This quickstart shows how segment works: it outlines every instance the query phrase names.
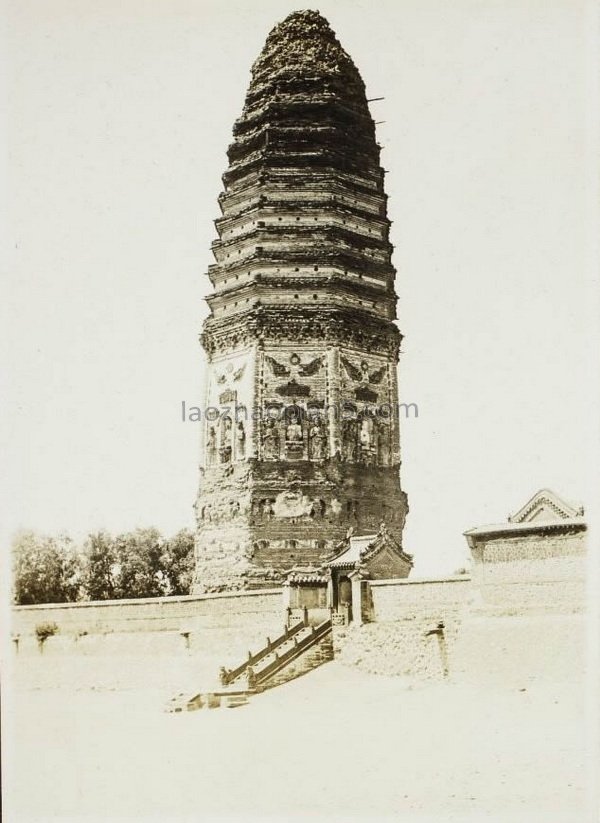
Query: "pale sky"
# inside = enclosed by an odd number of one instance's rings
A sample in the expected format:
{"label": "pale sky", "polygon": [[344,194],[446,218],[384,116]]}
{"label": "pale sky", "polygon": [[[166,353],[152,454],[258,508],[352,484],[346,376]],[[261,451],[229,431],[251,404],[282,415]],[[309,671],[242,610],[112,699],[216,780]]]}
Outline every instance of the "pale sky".
{"label": "pale sky", "polygon": [[[197,482],[199,425],[180,422],[180,401],[201,405],[203,355],[197,339],[204,316],[217,202],[234,120],[241,112],[251,66],[272,26],[301,5],[265,0],[259,3],[119,0],[13,0],[8,3],[10,272],[4,322],[15,335],[10,349],[8,454],[5,484],[11,495],[3,525],[9,533],[20,526],[79,535],[103,527],[116,531],[153,524],[168,534],[192,523]],[[595,242],[590,231],[589,6],[576,0],[453,0],[397,0],[375,3],[338,0],[317,4],[361,72],[369,97],[385,97],[371,106],[383,150],[399,297],[399,325],[405,336],[400,369],[401,401],[418,403],[420,418],[402,423],[402,481],[411,503],[404,543],[416,559],[415,576],[449,572],[466,562],[465,528],[504,520],[542,486],[583,504],[591,502],[589,442],[595,427],[595,394],[587,390],[592,368],[590,333],[595,298],[590,273]]]}

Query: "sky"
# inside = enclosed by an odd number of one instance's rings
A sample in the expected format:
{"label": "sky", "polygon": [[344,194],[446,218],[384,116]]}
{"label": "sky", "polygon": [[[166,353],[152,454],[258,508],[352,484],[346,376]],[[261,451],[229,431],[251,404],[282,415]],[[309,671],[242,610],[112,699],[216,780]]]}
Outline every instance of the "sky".
{"label": "sky", "polygon": [[[116,0],[11,0],[7,3],[9,260],[2,311],[7,343],[4,535],[23,527],[82,536],[101,527],[114,532],[153,524],[168,534],[193,523],[193,503],[198,484],[199,424],[181,422],[181,401],[201,405],[204,364],[198,336],[203,320],[217,204],[233,122],[240,115],[252,65],[271,27],[299,6],[274,0],[259,3]],[[400,367],[400,400],[418,405],[419,417],[402,422],[402,481],[411,505],[403,544],[415,556],[415,576],[446,574],[468,563],[464,529],[503,521],[542,486],[586,506],[593,497],[590,446],[596,429],[595,330],[596,314],[594,188],[589,159],[595,146],[590,115],[590,77],[596,67],[589,4],[581,0],[455,0],[397,0],[372,3],[338,0],[317,4],[362,74],[372,106],[385,169],[403,343]]]}

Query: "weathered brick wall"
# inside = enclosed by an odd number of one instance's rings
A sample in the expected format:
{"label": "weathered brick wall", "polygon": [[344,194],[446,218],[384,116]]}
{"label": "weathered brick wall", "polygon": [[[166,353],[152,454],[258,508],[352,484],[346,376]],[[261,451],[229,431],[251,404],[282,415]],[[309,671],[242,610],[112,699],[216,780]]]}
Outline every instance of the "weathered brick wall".
{"label": "weathered brick wall", "polygon": [[57,623],[60,635],[70,634],[119,632],[198,631],[206,629],[236,629],[251,623],[279,626],[283,619],[282,594],[280,589],[264,589],[257,592],[245,592],[209,595],[79,603],[14,607],[12,617],[12,634],[33,635],[37,624],[49,622]]}
{"label": "weathered brick wall", "polygon": [[434,580],[379,580],[369,581],[373,607],[373,620],[379,622],[387,622],[414,616],[442,615],[447,612],[460,610],[474,598],[471,578],[467,576],[456,577]]}
{"label": "weathered brick wall", "polygon": [[483,564],[499,563],[522,560],[536,560],[540,561],[558,557],[585,555],[586,539],[586,531],[581,531],[574,534],[568,533],[521,534],[512,536],[489,537],[478,542]]}
{"label": "weathered brick wall", "polygon": [[585,617],[574,614],[534,614],[514,616],[487,616],[445,611],[444,616],[444,637],[429,633],[436,625],[435,615],[418,614],[392,621],[335,629],[335,656],[340,662],[375,674],[403,677],[418,681],[443,679],[445,667],[451,680],[493,688],[504,686],[523,687],[535,682],[581,682],[586,672],[585,638]]}
{"label": "weathered brick wall", "polygon": [[[15,670],[17,681],[25,688],[76,688],[107,689],[134,688],[159,690],[169,696],[183,689],[193,690],[216,685],[220,666],[234,668],[247,657],[248,651],[256,652],[265,644],[266,636],[275,637],[282,632],[285,619],[281,589],[223,595],[196,596],[81,604],[63,604],[14,608],[12,626]],[[35,634],[35,626],[45,622],[56,622],[59,632],[48,638],[40,649]]]}
{"label": "weathered brick wall", "polygon": [[227,626],[204,627],[191,632],[187,638],[178,631],[142,631],[84,635],[58,634],[47,639],[41,649],[33,635],[21,636],[12,658],[17,683],[24,688],[47,688],[132,689],[164,691],[167,698],[183,690],[190,691],[217,687],[220,667],[234,668],[247,658],[248,651],[256,652],[265,645],[266,637],[279,636],[283,628],[282,620],[257,616],[251,620]]}
{"label": "weathered brick wall", "polygon": [[[363,626],[352,625],[345,629],[336,628],[334,638],[336,654],[342,663],[355,666],[371,673],[426,679],[438,679],[443,677],[445,667],[449,666],[465,612],[469,609],[473,596],[473,590],[469,576],[434,580],[386,580],[368,581],[373,621]],[[440,623],[444,623],[443,636],[434,632]]]}
{"label": "weathered brick wall", "polygon": [[370,673],[391,676],[414,678],[419,680],[440,679],[444,677],[444,669],[452,659],[454,646],[460,630],[460,620],[458,615],[445,613],[443,642],[445,646],[444,652],[440,647],[440,636],[427,633],[436,628],[438,621],[436,616],[423,614],[383,623],[372,623],[359,627],[354,624],[342,629],[336,628],[334,635],[334,646],[336,657],[342,664],[354,666]]}
{"label": "weathered brick wall", "polygon": [[[493,582],[486,585],[482,596],[478,576],[424,581],[370,581],[374,623],[335,630],[334,640],[336,655],[340,662],[374,673],[422,680],[442,678],[445,665],[452,679],[480,684],[521,686],[534,681],[581,681],[585,671],[585,615],[580,614],[584,587],[583,557],[556,557],[541,561],[529,568],[530,580],[521,578],[525,571],[513,563],[499,563],[489,567]],[[444,625],[443,647],[440,634],[429,634],[441,621]]]}
{"label": "weathered brick wall", "polygon": [[585,553],[585,531],[574,534],[538,534],[511,536],[501,536],[479,541],[473,553],[475,560],[473,571],[473,582],[483,605],[500,613],[517,614],[526,611],[546,611],[552,613],[582,611],[585,607],[585,581],[587,560]]}

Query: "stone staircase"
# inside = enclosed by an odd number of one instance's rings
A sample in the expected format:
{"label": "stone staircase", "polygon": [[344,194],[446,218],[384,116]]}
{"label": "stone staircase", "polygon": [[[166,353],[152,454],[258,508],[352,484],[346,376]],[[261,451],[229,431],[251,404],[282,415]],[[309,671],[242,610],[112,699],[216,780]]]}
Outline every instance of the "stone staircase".
{"label": "stone staircase", "polygon": [[330,617],[317,625],[309,625],[308,614],[304,612],[302,619],[284,627],[283,633],[273,640],[268,637],[265,646],[256,653],[249,652],[247,659],[233,670],[222,668],[220,672],[220,687],[191,696],[182,693],[171,700],[167,706],[167,711],[173,712],[192,711],[200,708],[233,707],[242,705],[248,701],[248,696],[282,684],[311,670],[333,658],[332,623]]}

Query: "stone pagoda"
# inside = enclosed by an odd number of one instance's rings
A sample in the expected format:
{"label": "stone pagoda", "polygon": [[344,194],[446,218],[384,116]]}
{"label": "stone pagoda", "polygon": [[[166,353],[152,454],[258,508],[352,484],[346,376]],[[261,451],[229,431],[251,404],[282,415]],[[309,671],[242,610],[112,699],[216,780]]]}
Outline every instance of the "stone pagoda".
{"label": "stone pagoda", "polygon": [[356,535],[376,533],[382,520],[400,545],[408,503],[400,483],[397,367],[401,335],[396,325],[396,297],[380,151],[361,76],[325,19],[316,11],[294,12],[272,30],[255,64],[241,117],[235,122],[219,203],[222,214],[216,221],[218,238],[211,247],[216,261],[207,272],[213,287],[201,340],[208,359],[200,487],[197,503],[196,592],[279,584],[287,570],[298,564],[318,564],[346,536],[350,527]]}

